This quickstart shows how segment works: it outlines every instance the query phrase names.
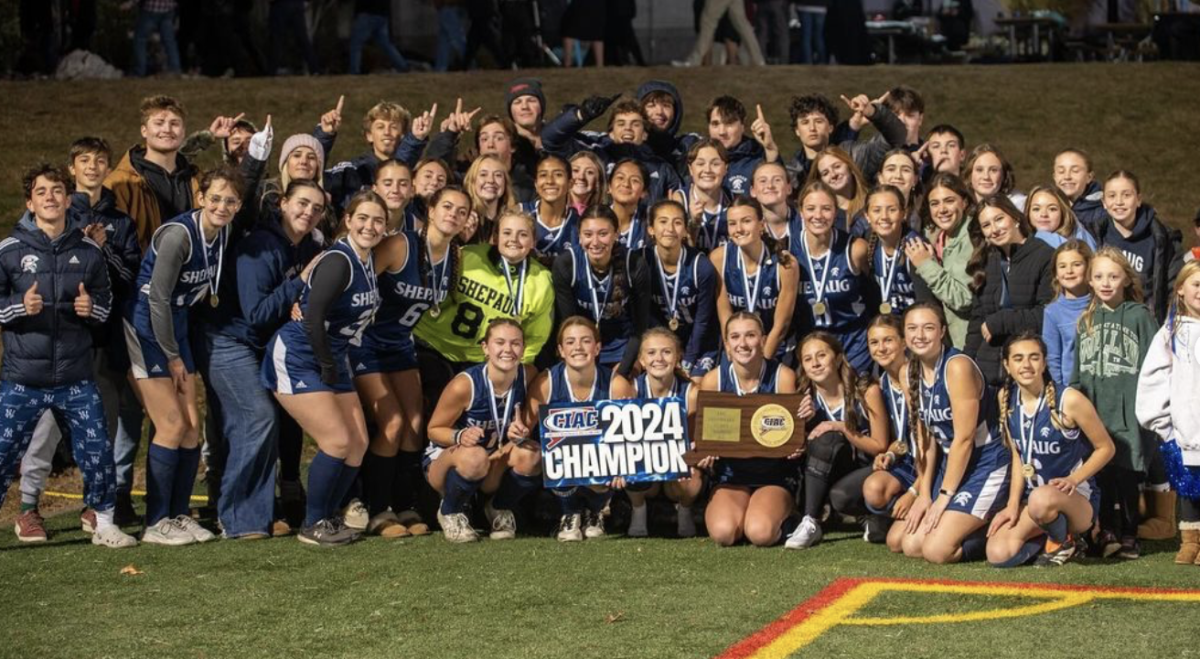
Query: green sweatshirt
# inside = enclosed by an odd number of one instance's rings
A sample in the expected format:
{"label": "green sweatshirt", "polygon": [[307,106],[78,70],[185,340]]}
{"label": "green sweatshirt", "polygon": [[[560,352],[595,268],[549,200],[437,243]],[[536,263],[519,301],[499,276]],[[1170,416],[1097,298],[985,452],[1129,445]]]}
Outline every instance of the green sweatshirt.
{"label": "green sweatshirt", "polygon": [[1123,469],[1144,472],[1146,468],[1147,451],[1153,446],[1154,434],[1141,428],[1136,415],[1136,402],[1139,374],[1158,327],[1148,308],[1142,303],[1125,301],[1114,309],[1099,304],[1094,315],[1092,331],[1086,331],[1086,312],[1081,321],[1081,328],[1075,344],[1075,362],[1070,384],[1086,395],[1092,402],[1117,447],[1113,464]]}
{"label": "green sweatshirt", "polygon": [[[974,294],[970,288],[971,277],[967,275],[966,268],[974,249],[969,236],[968,225],[974,219],[968,216],[959,226],[956,232],[947,237],[941,261],[936,258],[929,259],[916,268],[916,273],[927,285],[933,294],[942,304],[945,312],[951,343],[960,350],[965,346]],[[926,235],[930,241],[936,243],[940,229],[935,228]]]}

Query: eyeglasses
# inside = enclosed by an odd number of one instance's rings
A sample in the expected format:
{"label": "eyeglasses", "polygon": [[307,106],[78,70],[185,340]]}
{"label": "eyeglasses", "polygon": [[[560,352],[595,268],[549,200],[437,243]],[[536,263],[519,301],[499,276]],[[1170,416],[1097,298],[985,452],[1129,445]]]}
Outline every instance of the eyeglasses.
{"label": "eyeglasses", "polygon": [[214,206],[229,208],[235,208],[239,207],[241,202],[238,198],[228,197],[223,197],[215,195],[208,196],[209,203]]}

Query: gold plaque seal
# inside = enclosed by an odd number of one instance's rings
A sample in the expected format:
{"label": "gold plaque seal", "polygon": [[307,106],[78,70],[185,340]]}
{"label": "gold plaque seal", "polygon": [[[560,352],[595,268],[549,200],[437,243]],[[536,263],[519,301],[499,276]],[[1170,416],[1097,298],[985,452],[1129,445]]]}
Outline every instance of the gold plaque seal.
{"label": "gold plaque seal", "polygon": [[775,448],[781,446],[790,440],[793,435],[795,424],[792,414],[788,409],[780,405],[772,403],[761,406],[754,412],[751,422],[751,433],[756,442],[767,448]]}

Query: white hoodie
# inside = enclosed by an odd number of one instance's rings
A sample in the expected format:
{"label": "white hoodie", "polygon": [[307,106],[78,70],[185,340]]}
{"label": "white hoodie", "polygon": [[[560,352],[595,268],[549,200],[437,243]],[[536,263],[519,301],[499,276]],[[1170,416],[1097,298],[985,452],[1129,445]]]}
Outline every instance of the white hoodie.
{"label": "white hoodie", "polygon": [[1137,418],[1143,427],[1154,432],[1164,441],[1175,439],[1183,454],[1183,462],[1189,466],[1200,466],[1200,320],[1184,316],[1178,319],[1179,325],[1175,334],[1173,351],[1169,328],[1165,326],[1157,332],[1143,364],[1138,383],[1136,406]]}

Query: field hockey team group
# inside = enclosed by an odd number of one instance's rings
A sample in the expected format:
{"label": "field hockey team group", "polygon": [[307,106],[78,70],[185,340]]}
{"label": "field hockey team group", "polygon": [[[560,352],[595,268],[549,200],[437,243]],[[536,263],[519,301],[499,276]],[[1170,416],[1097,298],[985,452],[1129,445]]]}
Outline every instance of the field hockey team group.
{"label": "field hockey team group", "polygon": [[[547,100],[537,79],[507,85],[501,116],[456,107],[439,121],[437,106],[418,114],[382,101],[348,132],[340,99],[310,133],[292,135],[275,151],[270,116],[258,127],[241,117],[218,117],[207,131],[186,135],[184,107],[170,96],[147,97],[140,106],[142,142],[116,160],[104,139],[81,138],[70,147],[68,169],[42,164],[23,179],[28,211],[0,247],[0,318],[4,346],[0,456],[4,492],[21,473],[20,539],[47,538],[38,507],[60,433],[69,440],[84,481],[84,525],[97,545],[131,547],[133,460],[149,417],[142,542],[182,546],[216,537],[190,514],[190,497],[202,458],[222,536],[249,539],[294,532],[307,544],[344,545],[366,533],[395,538],[430,533],[418,502],[427,483],[441,496],[435,519],[449,542],[474,542],[482,519],[492,539],[513,538],[542,486],[538,411],[548,405],[592,400],[679,396],[694,415],[698,391],[803,394],[796,414],[807,430],[806,447],[787,458],[707,458],[679,482],[552,489],[560,542],[603,537],[611,498],[622,490],[631,507],[628,536],[649,534],[648,500],[663,495],[676,504],[678,536],[694,536],[700,506],[707,534],[717,543],[812,548],[837,516],[861,522],[866,540],[935,563],[985,558],[995,565],[1060,565],[1081,551],[1137,559],[1140,538],[1174,538],[1177,506],[1183,542],[1176,562],[1200,564],[1200,266],[1144,200],[1135,174],[1120,170],[1097,181],[1088,154],[1067,148],[1044,166],[1047,184],[1018,193],[1011,164],[993,144],[973,146],[950,124],[923,131],[924,102],[917,91],[900,85],[879,98],[796,96],[789,113],[800,150],[783,155],[761,110],[721,95],[705,110],[706,134],[682,134],[683,100],[670,82],[647,81],[632,98],[592,96],[546,121]],[[368,143],[362,156],[328,167],[338,137]],[[216,143],[224,163],[201,174],[190,160]],[[301,484],[304,434],[319,447]],[[584,129],[606,115],[606,132]]]}

